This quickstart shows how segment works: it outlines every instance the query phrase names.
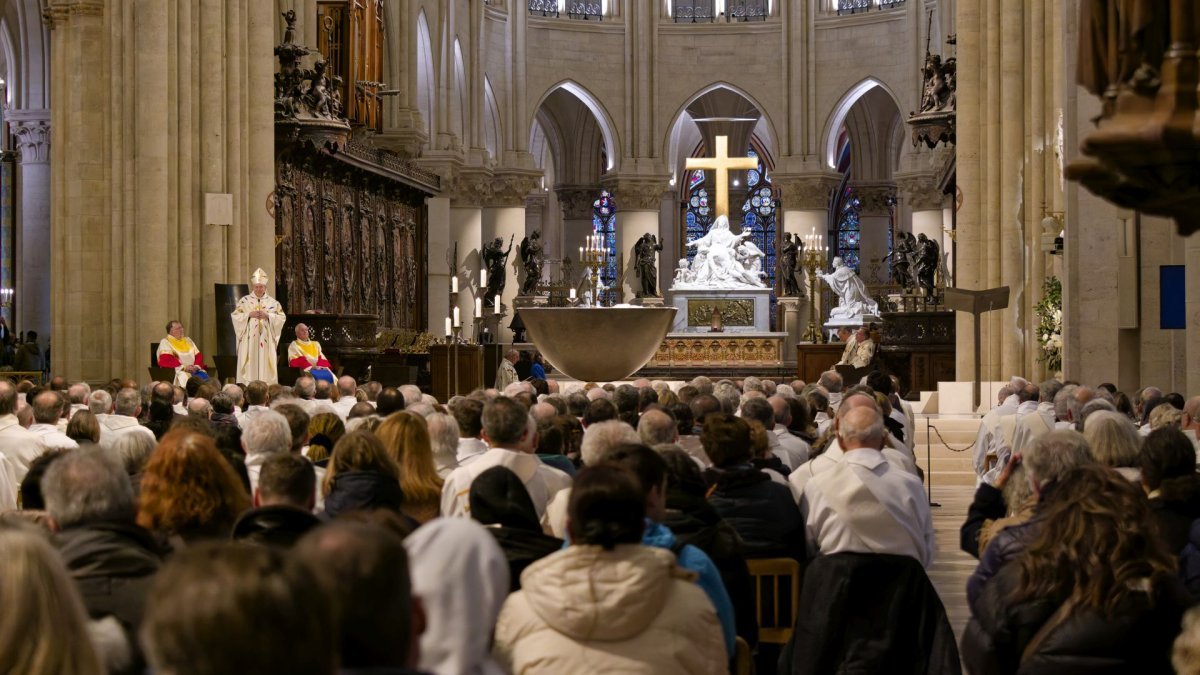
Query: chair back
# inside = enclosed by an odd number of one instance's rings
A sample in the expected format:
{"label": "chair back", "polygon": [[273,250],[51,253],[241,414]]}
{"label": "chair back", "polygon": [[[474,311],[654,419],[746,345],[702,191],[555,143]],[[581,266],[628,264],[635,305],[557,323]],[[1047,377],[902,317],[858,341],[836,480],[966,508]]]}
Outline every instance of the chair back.
{"label": "chair back", "polygon": [[750,647],[746,640],[741,637],[737,637],[735,643],[734,667],[733,671],[734,675],[751,675],[753,668],[753,660]]}
{"label": "chair back", "polygon": [[760,643],[786,644],[791,638],[798,610],[800,594],[801,572],[799,563],[792,558],[747,559],[754,591]]}

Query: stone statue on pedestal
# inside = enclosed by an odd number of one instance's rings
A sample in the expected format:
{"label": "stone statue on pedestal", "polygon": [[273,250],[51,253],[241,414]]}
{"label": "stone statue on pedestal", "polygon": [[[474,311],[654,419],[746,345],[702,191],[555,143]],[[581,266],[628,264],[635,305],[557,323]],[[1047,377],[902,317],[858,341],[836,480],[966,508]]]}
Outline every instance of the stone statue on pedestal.
{"label": "stone statue on pedestal", "polygon": [[636,294],[637,298],[660,297],[657,291],[657,275],[656,254],[663,250],[663,245],[659,243],[655,235],[648,233],[642,236],[634,245],[633,250],[637,274],[640,280],[640,285]]}
{"label": "stone statue on pedestal", "polygon": [[803,244],[798,238],[793,238],[792,233],[785,233],[783,237],[783,243],[780,249],[778,264],[779,268],[777,274],[781,281],[782,294],[786,297],[799,297],[803,296],[801,277],[798,266]]}
{"label": "stone statue on pedestal", "polygon": [[845,265],[841,257],[834,257],[832,264],[834,269],[830,274],[817,273],[834,292],[839,298],[838,305],[830,311],[830,319],[856,319],[860,317],[878,315],[878,305],[867,293],[863,282],[853,270]]}
{"label": "stone statue on pedestal", "polygon": [[916,275],[920,288],[924,291],[927,298],[933,298],[935,287],[935,277],[941,258],[939,247],[935,240],[927,238],[922,232],[917,238],[916,253]]}
{"label": "stone statue on pedestal", "polygon": [[506,283],[506,268],[508,259],[515,236],[510,241],[507,251],[503,249],[502,238],[498,237],[490,243],[484,245],[481,254],[482,262],[488,273],[488,283],[485,295],[485,302],[489,302],[495,297],[503,294]]}
{"label": "stone statue on pedestal", "polygon": [[541,242],[540,231],[535,230],[532,234],[524,238],[519,247],[519,251],[525,274],[525,278],[520,291],[521,296],[531,296],[537,293],[537,288],[541,280],[544,261],[544,248]]}

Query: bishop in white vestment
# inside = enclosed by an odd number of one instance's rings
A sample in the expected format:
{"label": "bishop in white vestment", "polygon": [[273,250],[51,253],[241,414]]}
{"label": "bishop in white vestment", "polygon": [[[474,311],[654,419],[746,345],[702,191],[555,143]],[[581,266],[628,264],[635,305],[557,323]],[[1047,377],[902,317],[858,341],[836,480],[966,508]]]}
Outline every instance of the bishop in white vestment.
{"label": "bishop in white vestment", "polygon": [[279,302],[266,293],[267,274],[259,267],[251,277],[252,293],[240,299],[231,315],[237,338],[237,382],[245,384],[258,379],[269,384],[277,382],[277,357],[280,339],[286,316]]}

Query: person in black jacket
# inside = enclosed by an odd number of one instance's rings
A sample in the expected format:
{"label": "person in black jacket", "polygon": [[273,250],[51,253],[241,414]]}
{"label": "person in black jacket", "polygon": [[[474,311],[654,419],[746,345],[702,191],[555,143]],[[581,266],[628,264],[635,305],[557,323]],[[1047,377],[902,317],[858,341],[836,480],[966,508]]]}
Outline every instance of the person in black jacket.
{"label": "person in black jacket", "polygon": [[344,512],[360,510],[389,509],[398,512],[403,504],[403,494],[399,485],[398,469],[394,461],[389,458],[382,444],[372,433],[365,431],[357,431],[346,434],[335,445],[322,488],[325,494],[324,517],[331,519]]}
{"label": "person in black jacket", "polygon": [[674,533],[679,544],[696,546],[709,556],[719,572],[733,605],[737,633],[752,649],[758,644],[758,629],[754,591],[740,536],[716,511],[706,500],[704,480],[696,461],[682,449],[660,450],[660,454],[668,466],[668,486],[664,524]]}
{"label": "person in black jacket", "polygon": [[135,524],[136,506],[132,487],[123,467],[98,447],[74,450],[63,455],[50,466],[42,480],[42,488],[55,544],[81,593],[85,607],[93,620],[111,616],[120,622],[134,657],[127,672],[141,672],[136,636],[142,621],[148,591],[165,553],[151,533]]}
{"label": "person in black jacket", "polygon": [[563,540],[543,533],[534,505],[524,484],[514,472],[504,466],[495,466],[479,474],[471,484],[469,492],[470,516],[486,526],[504,552],[510,568],[511,588],[514,592],[521,589],[520,574],[532,563],[563,548]]}
{"label": "person in black jacket", "polygon": [[1175,426],[1167,426],[1152,431],[1145,439],[1140,454],[1141,480],[1158,524],[1160,536],[1170,552],[1179,555],[1189,541],[1189,532],[1193,522],[1200,518],[1200,476],[1196,472],[1196,453],[1191,441]]}
{"label": "person in black jacket", "polygon": [[1171,673],[1170,655],[1172,642],[1179,631],[1182,614],[1190,601],[1175,574],[1175,561],[1156,535],[1156,526],[1147,499],[1134,485],[1110,468],[1095,465],[1081,467],[1063,476],[1054,492],[1046,497],[1038,517],[1042,525],[1021,554],[1002,568],[971,605],[972,616],[961,643],[968,670],[976,675],[1008,673],[1067,675],[1074,673]]}
{"label": "person in black jacket", "polygon": [[705,481],[709,485],[708,502],[735,529],[744,541],[746,558],[791,557],[802,563],[805,557],[804,522],[789,487],[772,480],[770,476],[752,465],[752,438],[750,426],[746,421],[727,413],[715,413],[707,416],[701,436],[701,444],[714,465],[704,473]]}
{"label": "person in black jacket", "polygon": [[263,463],[257,487],[252,497],[253,508],[243,513],[235,524],[231,538],[252,543],[290,548],[300,537],[321,523],[312,512],[315,504],[316,476],[312,463],[300,456],[289,453],[275,453]]}

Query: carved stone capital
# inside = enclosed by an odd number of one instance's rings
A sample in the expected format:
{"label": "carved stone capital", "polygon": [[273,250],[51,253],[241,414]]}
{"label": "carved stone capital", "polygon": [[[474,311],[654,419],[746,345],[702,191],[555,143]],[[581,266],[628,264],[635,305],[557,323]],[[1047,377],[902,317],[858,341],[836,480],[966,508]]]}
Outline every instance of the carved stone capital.
{"label": "carved stone capital", "polygon": [[49,4],[42,8],[41,16],[43,24],[52,31],[59,25],[69,23],[73,18],[86,16],[95,17],[102,17],[104,9],[104,0],[49,0]]}
{"label": "carved stone capital", "polygon": [[490,181],[484,186],[485,191],[482,197],[482,204],[486,207],[523,207],[528,194],[538,188],[543,174],[539,171],[515,170],[507,170],[493,175]]}
{"label": "carved stone capital", "polygon": [[890,213],[890,208],[894,205],[896,197],[896,186],[889,183],[859,183],[853,185],[854,194],[858,197],[862,214],[870,215],[881,215]]}
{"label": "carved stone capital", "polygon": [[817,210],[826,210],[829,206],[831,192],[836,189],[841,179],[840,175],[833,173],[819,173],[815,174],[772,174],[772,182],[780,192],[780,199],[784,209]]}
{"label": "carved stone capital", "polygon": [[600,186],[587,186],[565,185],[554,188],[563,213],[564,220],[590,220],[592,216],[593,203],[599,196],[601,190]]}
{"label": "carved stone capital", "polygon": [[394,152],[407,159],[415,158],[419,156],[423,147],[428,143],[429,139],[420,110],[413,108],[400,108],[390,118],[390,124],[384,127],[383,132],[373,136],[373,141],[378,145]]}
{"label": "carved stone capital", "polygon": [[913,211],[941,210],[944,198],[938,186],[937,176],[931,173],[900,175],[896,176],[897,188],[899,194]]}
{"label": "carved stone capital", "polygon": [[16,148],[19,152],[23,164],[45,163],[49,161],[50,147],[50,123],[48,119],[32,117],[25,119],[9,116],[10,127],[14,135]]}
{"label": "carved stone capital", "polygon": [[605,187],[612,193],[616,203],[618,212],[623,211],[660,211],[663,195],[670,185],[665,178],[645,177],[618,177],[604,182]]}

